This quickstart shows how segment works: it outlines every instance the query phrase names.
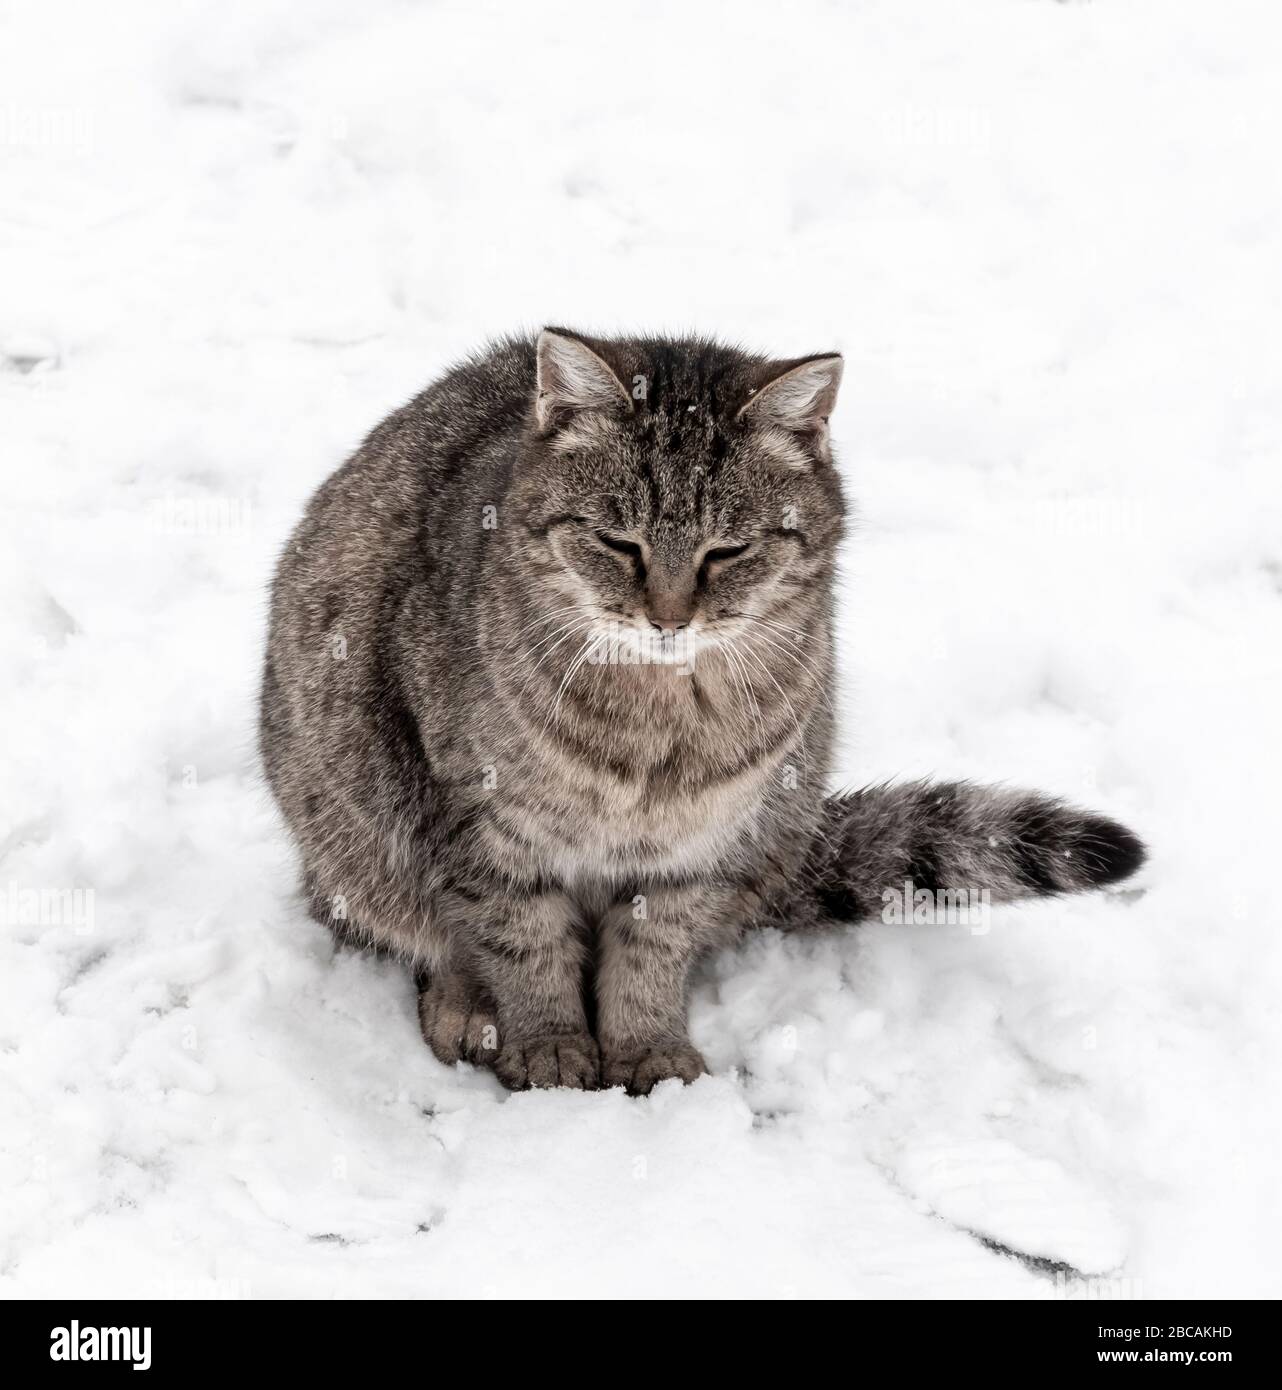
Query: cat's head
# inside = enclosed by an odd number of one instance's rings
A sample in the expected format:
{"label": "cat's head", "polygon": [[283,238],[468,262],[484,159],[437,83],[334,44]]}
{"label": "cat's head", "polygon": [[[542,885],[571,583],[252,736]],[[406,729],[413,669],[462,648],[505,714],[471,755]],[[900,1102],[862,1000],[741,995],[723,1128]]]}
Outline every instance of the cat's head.
{"label": "cat's head", "polygon": [[843,522],[842,492],[831,458],[827,428],[843,369],[839,354],[775,362],[701,340],[595,340],[557,328],[539,335],[527,441],[510,496],[522,521],[524,560],[546,601],[644,639],[680,631],[687,646],[713,645],[738,635],[751,623],[801,623],[826,597]]}

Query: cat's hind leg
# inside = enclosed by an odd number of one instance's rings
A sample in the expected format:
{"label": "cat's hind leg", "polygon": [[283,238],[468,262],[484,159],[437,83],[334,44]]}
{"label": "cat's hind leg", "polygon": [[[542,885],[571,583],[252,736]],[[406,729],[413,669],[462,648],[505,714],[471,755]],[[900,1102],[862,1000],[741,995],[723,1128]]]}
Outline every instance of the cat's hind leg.
{"label": "cat's hind leg", "polygon": [[448,1066],[464,1060],[477,1065],[492,1065],[499,1053],[498,1019],[495,1007],[480,985],[468,975],[446,968],[433,972],[430,978],[419,975],[418,1016],[423,1037],[437,1059]]}

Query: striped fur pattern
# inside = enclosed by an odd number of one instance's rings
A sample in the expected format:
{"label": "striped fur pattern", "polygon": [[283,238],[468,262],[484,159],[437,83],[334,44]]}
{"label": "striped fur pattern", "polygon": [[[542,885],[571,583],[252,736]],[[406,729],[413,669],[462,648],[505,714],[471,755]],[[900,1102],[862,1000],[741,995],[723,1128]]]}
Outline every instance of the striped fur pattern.
{"label": "striped fur pattern", "polygon": [[299,848],[314,914],[345,937],[404,957],[421,979],[420,1023],[437,1057],[489,1064],[508,1087],[619,1085],[641,1094],[666,1077],[691,1080],[705,1069],[686,1032],[686,995],[692,963],[755,924],[801,927],[868,916],[886,876],[904,872],[930,883],[981,879],[1000,896],[1092,886],[1119,877],[1139,849],[1125,830],[1035,798],[958,787],[883,789],[825,801],[832,743],[833,573],[845,509],[826,428],[842,373],[838,355],[776,361],[699,339],[598,339],[551,329],[501,343],[460,366],[383,422],[314,496],[278,564],[262,689],[260,739],[267,776]]}
{"label": "striped fur pattern", "polygon": [[1038,793],[964,783],[915,783],[874,786],[826,800],[822,829],[815,839],[805,875],[814,892],[817,922],[846,923],[882,916],[890,895],[902,891],[905,883],[931,894],[984,891],[996,905],[1025,898],[1078,892],[1114,884],[1130,876],[1143,862],[1145,851],[1140,839],[1119,823]]}

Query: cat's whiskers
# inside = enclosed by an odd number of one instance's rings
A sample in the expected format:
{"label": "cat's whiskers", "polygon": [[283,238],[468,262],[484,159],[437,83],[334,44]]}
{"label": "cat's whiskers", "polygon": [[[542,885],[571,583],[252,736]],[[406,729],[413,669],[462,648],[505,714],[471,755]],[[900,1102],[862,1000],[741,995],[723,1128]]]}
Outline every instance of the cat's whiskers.
{"label": "cat's whiskers", "polygon": [[769,629],[779,635],[803,645],[809,644],[812,639],[811,635],[802,630],[755,612],[741,611],[731,611],[725,616],[751,621]]}
{"label": "cat's whiskers", "polygon": [[[593,625],[593,619],[585,618],[581,621],[569,623],[557,631],[563,634],[543,654],[523,679],[527,682],[560,646],[584,631],[590,631]],[[525,653],[526,658],[533,656],[540,646],[544,646],[552,638],[547,638]],[[551,637],[557,637],[554,632]]]}
{"label": "cat's whiskers", "polygon": [[[571,622],[578,618],[587,616],[581,604],[548,611],[534,620],[535,629],[545,628],[561,619],[567,619]],[[524,634],[520,631],[513,634],[513,640],[517,639]],[[529,650],[537,650],[542,643],[542,639]],[[563,623],[555,630],[562,631],[567,624]],[[504,645],[511,645],[510,641]]]}
{"label": "cat's whiskers", "polygon": [[773,640],[765,634],[758,632],[757,637],[774,653],[790,660],[802,670],[811,676],[815,693],[822,701],[830,713],[835,713],[826,686],[825,677],[815,666],[786,645]]}
{"label": "cat's whiskers", "polygon": [[[559,618],[570,617],[583,613],[580,606],[568,606],[564,608],[549,611],[536,618],[534,622],[537,628],[545,628]],[[516,650],[519,640],[527,634],[523,630],[518,630],[501,639],[497,644],[501,650],[512,652]],[[541,641],[532,649],[528,649],[525,655],[529,655],[541,645]]]}
{"label": "cat's whiskers", "polygon": [[578,652],[572,660],[559,687],[548,716],[542,729],[545,734],[554,717],[559,720],[559,712],[562,701],[574,677],[604,639],[601,635],[583,643]]}
{"label": "cat's whiskers", "polygon": [[781,624],[754,613],[738,612],[726,615],[751,620],[766,628],[766,632],[757,631],[756,636],[779,654],[791,660],[811,675],[816,689],[830,713],[835,713],[827,688],[828,679],[825,673],[812,661],[798,652],[792,644],[796,642],[807,643],[811,640],[809,635],[800,630]]}
{"label": "cat's whiskers", "polygon": [[742,649],[742,655],[753,661],[774,687],[788,709],[795,728],[801,729],[801,721],[792,702],[774,675],[765,664],[750,647],[745,645]]}
{"label": "cat's whiskers", "polygon": [[751,685],[746,668],[733,643],[722,643],[722,650],[725,654],[728,666],[745,696],[745,713],[748,702],[752,705],[759,743],[763,748],[767,741],[764,717]]}

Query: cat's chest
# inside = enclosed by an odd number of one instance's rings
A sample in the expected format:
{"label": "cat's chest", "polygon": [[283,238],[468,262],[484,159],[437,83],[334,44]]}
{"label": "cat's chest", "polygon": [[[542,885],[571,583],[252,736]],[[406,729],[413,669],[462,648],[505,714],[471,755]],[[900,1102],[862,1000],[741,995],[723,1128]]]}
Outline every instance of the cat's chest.
{"label": "cat's chest", "polygon": [[637,769],[597,772],[588,787],[572,776],[549,801],[545,845],[552,870],[565,879],[592,877],[617,878],[640,872],[671,874],[699,873],[716,869],[756,827],[774,767],[762,761],[733,769],[706,768],[699,771],[664,761]]}
{"label": "cat's chest", "polygon": [[643,672],[622,690],[604,717],[572,719],[553,736],[528,739],[514,714],[505,776],[496,788],[495,824],[505,856],[520,859],[522,867],[569,882],[620,881],[649,874],[680,876],[719,871],[755,836],[775,780],[785,775],[787,741],[765,713],[748,728],[735,721],[736,708],[710,677],[701,678],[702,700],[662,673]]}

